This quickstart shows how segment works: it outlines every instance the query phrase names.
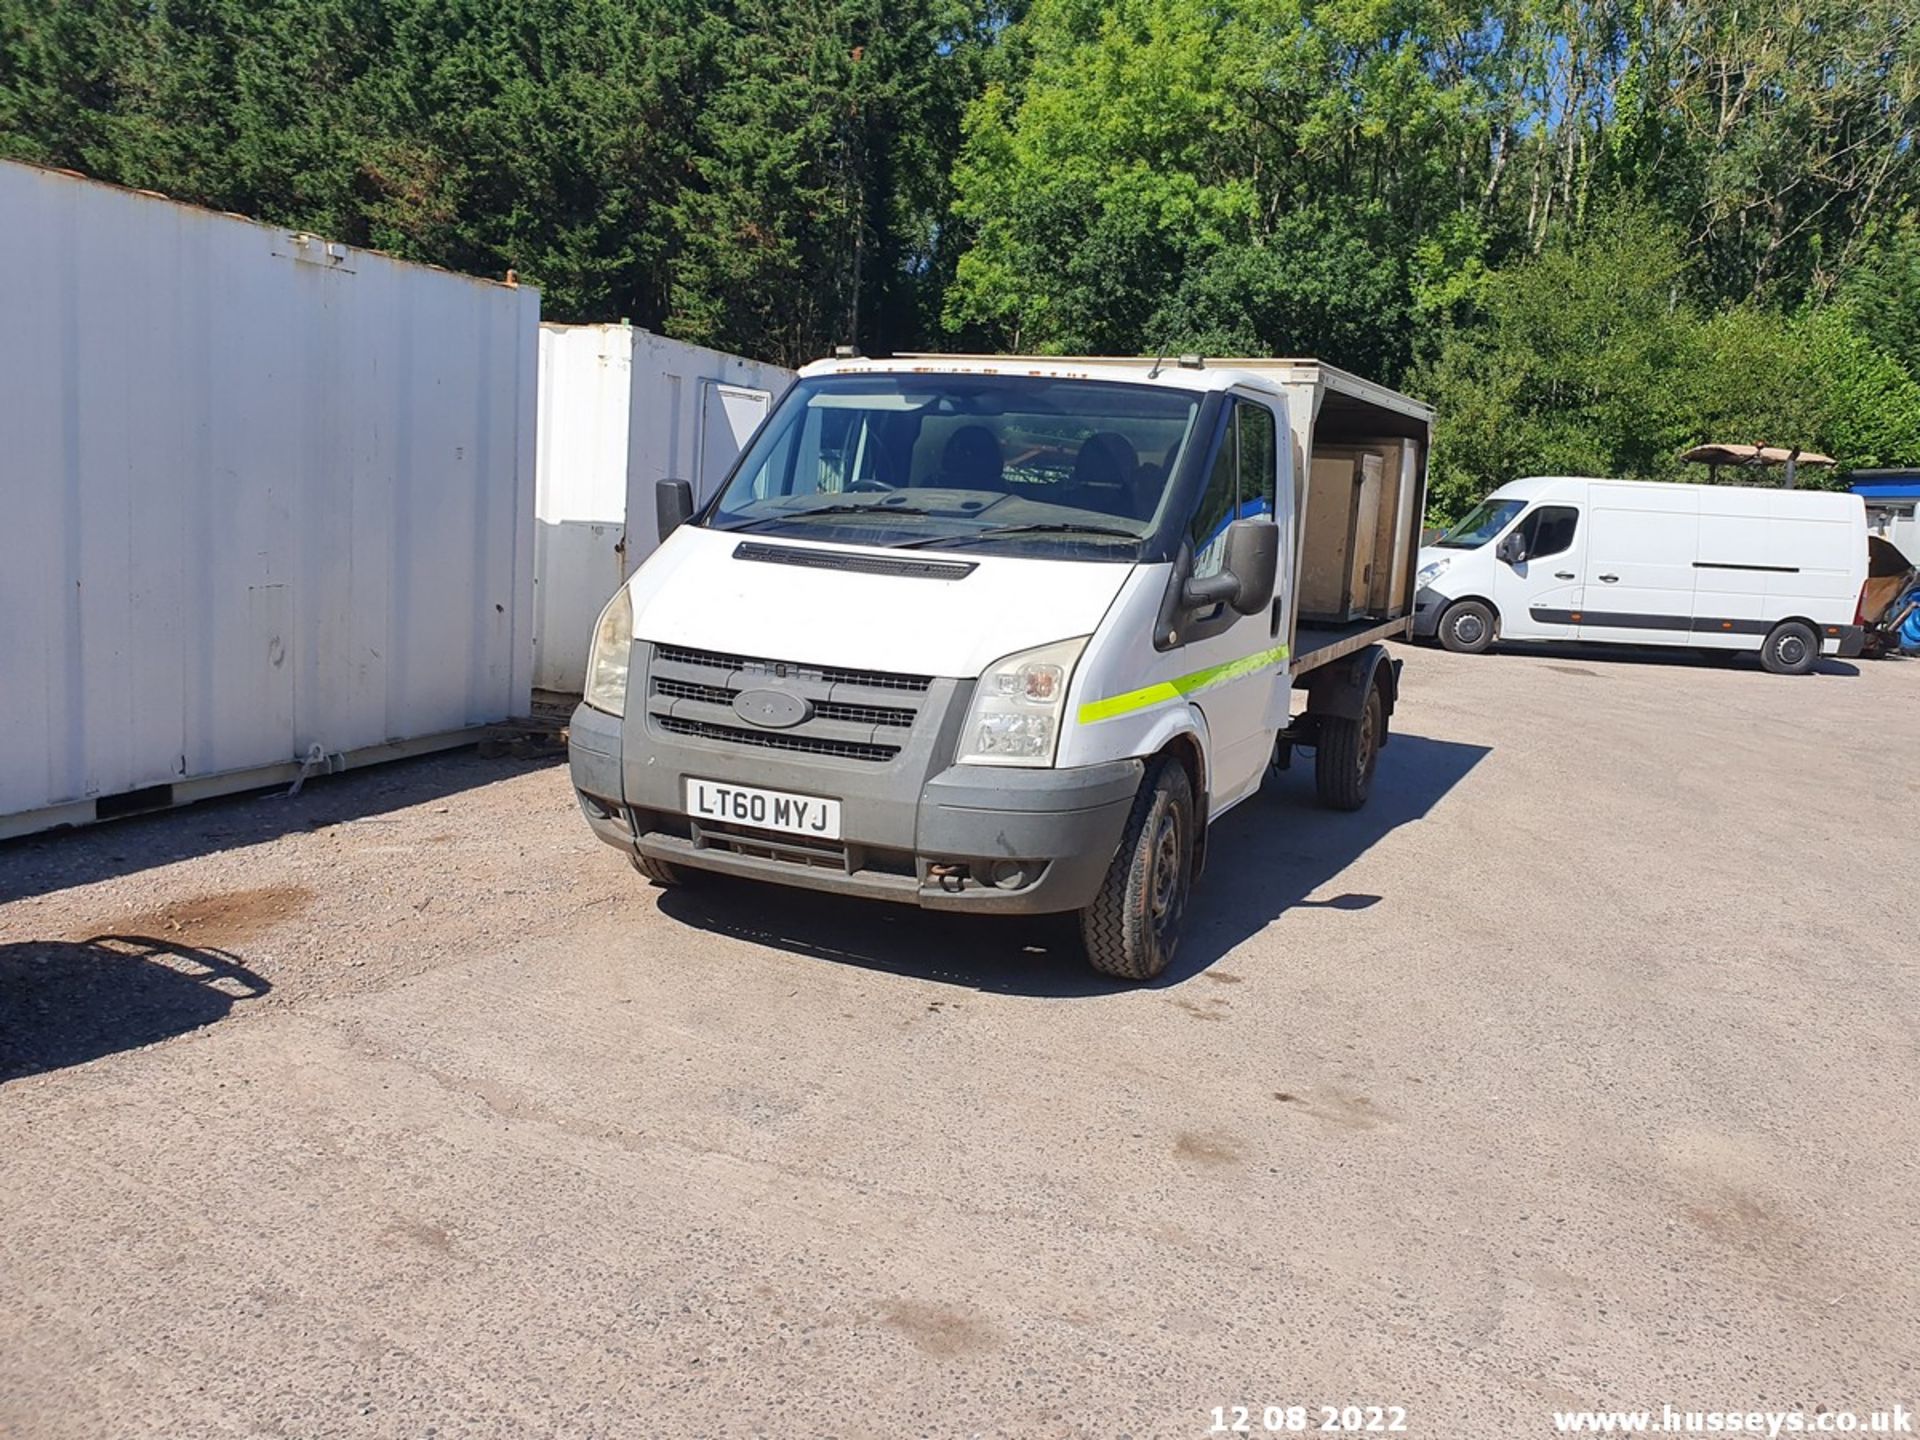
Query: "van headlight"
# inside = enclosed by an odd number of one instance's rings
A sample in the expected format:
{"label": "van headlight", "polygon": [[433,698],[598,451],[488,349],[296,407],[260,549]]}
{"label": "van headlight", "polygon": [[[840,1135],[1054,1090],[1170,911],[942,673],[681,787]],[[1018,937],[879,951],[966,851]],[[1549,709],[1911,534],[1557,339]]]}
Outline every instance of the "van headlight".
{"label": "van headlight", "polygon": [[1416,574],[1417,586],[1423,588],[1431,585],[1447,570],[1451,562],[1449,558],[1439,558],[1421,567]]}
{"label": "van headlight", "polygon": [[960,763],[1045,767],[1053,764],[1073,669],[1089,637],[1078,637],[1011,655],[986,668],[977,685],[955,759]]}
{"label": "van headlight", "polygon": [[623,717],[632,642],[632,602],[627,586],[623,584],[605,607],[596,624],[589,655],[584,698],[586,704],[611,716]]}

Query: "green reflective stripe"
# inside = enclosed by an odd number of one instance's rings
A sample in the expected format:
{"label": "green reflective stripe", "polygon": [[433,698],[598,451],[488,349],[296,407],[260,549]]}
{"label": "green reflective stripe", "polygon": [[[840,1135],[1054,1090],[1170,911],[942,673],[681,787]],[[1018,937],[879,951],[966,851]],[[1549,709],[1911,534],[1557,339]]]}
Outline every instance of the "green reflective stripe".
{"label": "green reflective stripe", "polygon": [[1286,660],[1290,652],[1285,644],[1265,651],[1132,691],[1083,704],[1078,711],[1079,724],[1089,724],[1152,707],[1256,672]]}

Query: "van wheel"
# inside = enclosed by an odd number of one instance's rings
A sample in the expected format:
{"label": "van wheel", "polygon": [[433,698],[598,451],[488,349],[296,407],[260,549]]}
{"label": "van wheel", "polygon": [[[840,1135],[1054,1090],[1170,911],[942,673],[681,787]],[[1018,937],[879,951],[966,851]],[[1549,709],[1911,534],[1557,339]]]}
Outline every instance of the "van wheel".
{"label": "van wheel", "polygon": [[1761,660],[1765,669],[1776,674],[1800,675],[1809,672],[1820,655],[1820,640],[1811,626],[1799,621],[1786,621],[1775,627],[1761,647]]}
{"label": "van wheel", "polygon": [[1453,604],[1443,613],[1438,625],[1437,634],[1443,649],[1457,653],[1479,654],[1487,650],[1495,638],[1496,618],[1490,607],[1478,600],[1463,600]]}
{"label": "van wheel", "polygon": [[1316,788],[1320,803],[1337,810],[1352,811],[1362,807],[1369,796],[1381,744],[1386,733],[1386,709],[1380,686],[1370,686],[1361,716],[1356,719],[1329,715],[1320,716],[1315,772]]}
{"label": "van wheel", "polygon": [[1152,980],[1167,969],[1179,940],[1193,871],[1195,808],[1186,770],[1171,757],[1161,759],[1150,771],[1133,806],[1120,844],[1094,901],[1079,913],[1086,956],[1095,970],[1123,980]]}
{"label": "van wheel", "polygon": [[644,855],[630,854],[629,858],[636,871],[656,885],[669,888],[685,886],[692,883],[698,872]]}

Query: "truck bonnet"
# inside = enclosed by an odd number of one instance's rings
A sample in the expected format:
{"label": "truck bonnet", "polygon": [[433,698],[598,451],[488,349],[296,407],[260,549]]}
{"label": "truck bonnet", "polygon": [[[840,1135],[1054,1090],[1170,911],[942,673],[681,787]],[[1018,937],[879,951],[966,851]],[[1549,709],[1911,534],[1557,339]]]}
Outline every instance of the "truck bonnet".
{"label": "truck bonnet", "polygon": [[999,658],[1043,644],[1094,633],[1134,565],[996,556],[970,551],[937,552],[826,545],[686,526],[679,527],[630,580],[636,639],[751,657],[970,679]]}

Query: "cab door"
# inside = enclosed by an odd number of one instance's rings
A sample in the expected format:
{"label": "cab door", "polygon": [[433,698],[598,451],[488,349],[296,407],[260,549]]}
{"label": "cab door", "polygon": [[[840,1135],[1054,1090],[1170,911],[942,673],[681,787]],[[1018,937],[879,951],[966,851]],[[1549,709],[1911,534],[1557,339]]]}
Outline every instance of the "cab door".
{"label": "cab door", "polygon": [[[1256,614],[1242,617],[1223,604],[1186,620],[1187,642],[1174,652],[1181,674],[1174,683],[1204,715],[1209,735],[1211,803],[1216,811],[1252,792],[1262,779],[1273,746],[1269,715],[1276,684],[1286,684],[1287,660],[1279,622],[1282,613],[1279,600]],[[1221,416],[1208,482],[1190,525],[1189,536],[1194,555],[1193,578],[1202,579],[1220,572],[1227,526],[1237,519],[1277,518],[1276,494],[1280,471],[1280,414],[1263,399],[1232,391]]]}
{"label": "cab door", "polygon": [[1502,636],[1513,639],[1547,640],[1576,638],[1583,596],[1587,525],[1580,506],[1566,503],[1543,503],[1530,509],[1496,546],[1494,601],[1499,612]]}

